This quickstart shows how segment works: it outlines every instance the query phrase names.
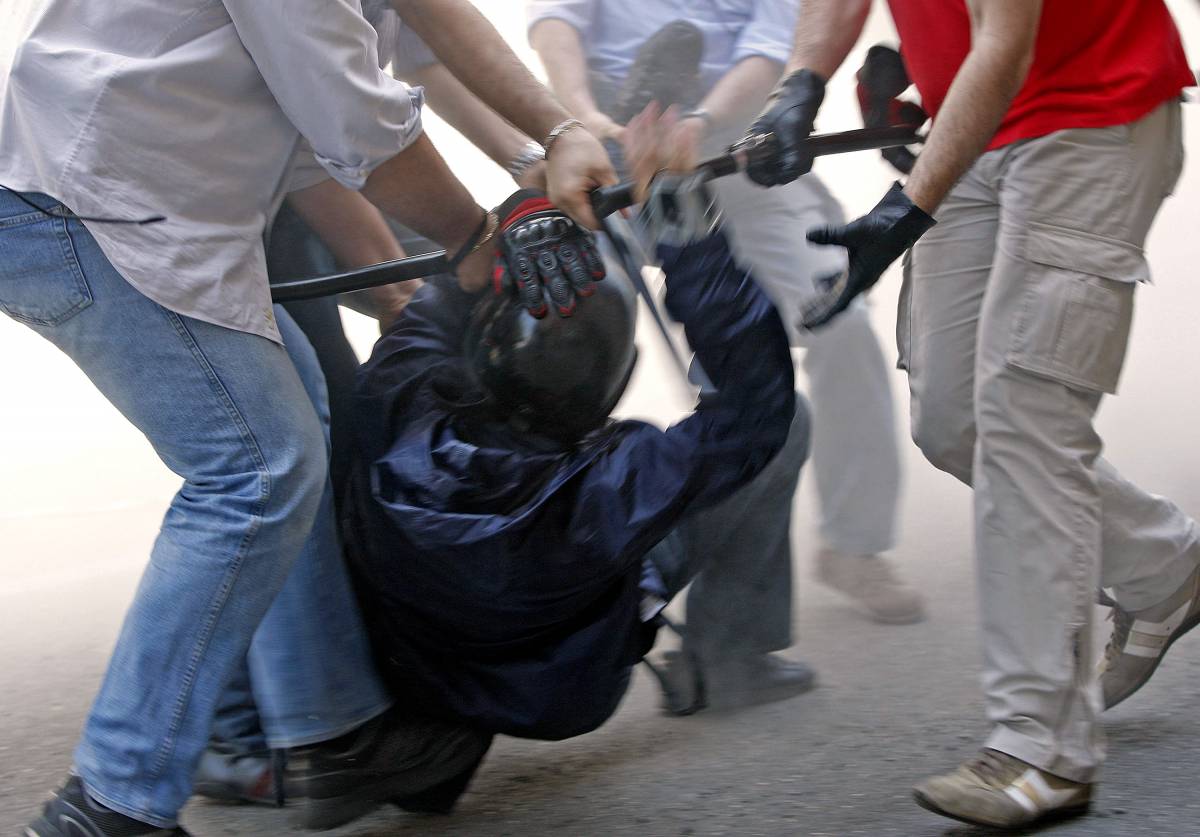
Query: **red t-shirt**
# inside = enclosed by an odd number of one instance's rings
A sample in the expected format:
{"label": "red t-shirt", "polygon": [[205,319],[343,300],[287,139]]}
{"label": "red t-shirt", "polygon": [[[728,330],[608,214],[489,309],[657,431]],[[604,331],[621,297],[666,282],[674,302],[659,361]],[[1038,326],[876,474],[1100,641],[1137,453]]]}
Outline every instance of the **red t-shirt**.
{"label": "red t-shirt", "polygon": [[[1136,121],[1195,83],[1174,22],[1163,0],[1045,0],[1032,69],[988,149],[998,148],[1018,140],[1043,136],[1061,129],[1106,127]],[[928,113],[935,116],[971,46],[970,18],[964,0],[888,0],[901,40],[904,60]]]}

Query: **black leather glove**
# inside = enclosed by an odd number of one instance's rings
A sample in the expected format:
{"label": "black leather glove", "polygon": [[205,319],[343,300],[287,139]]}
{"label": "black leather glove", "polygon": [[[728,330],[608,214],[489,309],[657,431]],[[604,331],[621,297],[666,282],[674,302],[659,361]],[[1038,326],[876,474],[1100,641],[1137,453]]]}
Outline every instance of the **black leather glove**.
{"label": "black leather glove", "polygon": [[[874,128],[901,126],[921,127],[929,117],[919,105],[898,98],[911,84],[899,52],[884,45],[876,45],[869,50],[863,65],[857,73],[857,96],[865,127]],[[905,145],[882,150],[882,157],[901,173],[909,174],[914,167],[917,155]]]}
{"label": "black leather glove", "polygon": [[550,203],[543,193],[535,190],[519,190],[494,211],[499,220],[497,253],[493,276],[493,289],[496,294],[513,294],[535,318],[545,317],[551,305],[560,317],[569,317],[575,312],[579,298],[590,296],[594,291],[594,283],[603,279],[605,274],[592,234]]}
{"label": "black leather glove", "polygon": [[824,98],[825,80],[810,70],[801,69],[785,77],[768,98],[766,107],[747,132],[744,142],[758,135],[768,134],[772,135],[767,152],[750,163],[746,172],[754,182],[764,186],[774,186],[791,182],[811,170],[814,157],[803,149],[803,142],[812,132],[816,115]]}
{"label": "black leather glove", "polygon": [[848,269],[842,273],[830,275],[817,280],[818,294],[801,312],[801,327],[811,329],[824,325],[849,306],[853,299],[873,286],[888,267],[937,222],[914,204],[904,193],[900,183],[896,182],[876,207],[866,215],[842,227],[821,227],[808,231],[807,239],[815,244],[841,246],[847,248],[849,261]]}

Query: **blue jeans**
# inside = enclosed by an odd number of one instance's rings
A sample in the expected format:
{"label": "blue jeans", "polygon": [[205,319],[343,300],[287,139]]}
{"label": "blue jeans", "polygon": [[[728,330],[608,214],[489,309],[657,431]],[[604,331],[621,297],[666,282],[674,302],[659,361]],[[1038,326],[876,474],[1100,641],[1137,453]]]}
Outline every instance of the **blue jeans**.
{"label": "blue jeans", "polygon": [[[175,314],[145,297],[120,276],[79,221],[47,218],[6,191],[0,191],[0,310],[28,325],[71,357],[101,391],[148,438],[165,464],[185,480],[167,513],[76,751],[75,764],[90,793],[109,807],[143,821],[169,828],[190,793],[192,771],[208,740],[215,709],[228,683],[248,654],[267,738],[283,746],[332,738],[382,712],[390,702],[375,670],[338,549],[328,482],[325,389],[312,349],[284,311],[275,310],[288,350],[265,339]],[[25,195],[45,209],[59,206],[45,195]]]}

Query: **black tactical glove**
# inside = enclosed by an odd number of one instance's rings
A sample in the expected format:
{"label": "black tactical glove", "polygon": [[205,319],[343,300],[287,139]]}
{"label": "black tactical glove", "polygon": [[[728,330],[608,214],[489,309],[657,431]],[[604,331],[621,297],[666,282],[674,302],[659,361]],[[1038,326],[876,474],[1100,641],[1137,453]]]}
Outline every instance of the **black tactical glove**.
{"label": "black tactical glove", "polygon": [[818,295],[802,309],[800,327],[811,329],[824,325],[849,306],[853,299],[873,286],[888,267],[937,222],[914,204],[904,193],[898,181],[887,193],[877,206],[866,215],[842,227],[821,227],[808,231],[807,239],[815,244],[843,246],[848,250],[849,265],[845,272],[817,279]]}
{"label": "black tactical glove", "polygon": [[592,234],[551,204],[544,194],[535,190],[519,190],[494,211],[499,220],[497,253],[493,275],[493,289],[495,294],[514,294],[534,317],[544,317],[552,305],[561,317],[570,317],[576,309],[578,298],[590,296],[594,291],[594,283],[603,279],[605,274]]}
{"label": "black tactical glove", "polygon": [[811,170],[814,157],[803,149],[803,142],[812,132],[816,115],[824,97],[825,80],[810,70],[802,69],[790,74],[777,86],[768,99],[766,107],[747,132],[743,143],[758,135],[771,134],[768,153],[750,163],[746,172],[753,181],[763,186],[774,186],[791,182]]}
{"label": "black tactical glove", "polygon": [[[865,127],[878,128],[901,126],[921,127],[929,117],[919,105],[898,98],[911,84],[899,52],[883,45],[876,45],[869,50],[863,65],[857,73],[857,96]],[[882,157],[901,173],[910,174],[916,162],[916,154],[904,145],[882,150]]]}

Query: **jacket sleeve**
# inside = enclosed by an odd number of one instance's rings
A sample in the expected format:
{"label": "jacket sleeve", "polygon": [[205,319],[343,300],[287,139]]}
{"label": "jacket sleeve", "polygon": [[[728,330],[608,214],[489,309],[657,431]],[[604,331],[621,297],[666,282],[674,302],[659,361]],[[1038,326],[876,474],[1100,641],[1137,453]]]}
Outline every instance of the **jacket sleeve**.
{"label": "jacket sleeve", "polygon": [[763,470],[786,442],[796,407],[792,361],[785,329],[776,310],[748,272],[735,265],[722,233],[681,248],[658,246],[667,281],[666,307],[674,318],[683,323],[689,343],[717,392],[703,397],[692,415],[662,432],[645,427],[626,436],[589,470],[579,493],[575,516],[586,539],[601,538],[606,554],[642,553],[675,527],[683,515],[725,499]]}
{"label": "jacket sleeve", "polygon": [[396,322],[375,344],[370,358],[359,370],[356,386],[355,410],[356,432],[362,450],[369,455],[374,448],[388,443],[394,436],[394,423],[416,407],[415,396],[422,383],[444,365],[459,362],[470,313],[477,296],[462,291],[453,277],[443,276],[429,280],[419,289]]}

